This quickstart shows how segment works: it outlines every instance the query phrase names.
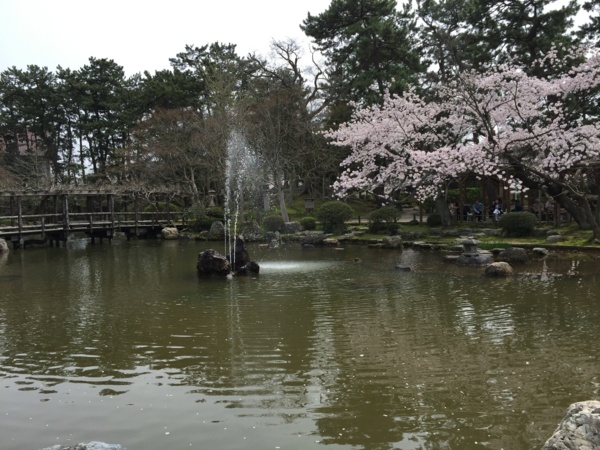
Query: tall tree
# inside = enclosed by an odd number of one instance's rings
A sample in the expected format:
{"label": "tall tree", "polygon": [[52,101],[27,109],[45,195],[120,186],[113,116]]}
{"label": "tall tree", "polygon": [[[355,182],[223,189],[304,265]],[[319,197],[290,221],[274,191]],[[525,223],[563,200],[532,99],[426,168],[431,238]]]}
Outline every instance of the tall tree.
{"label": "tall tree", "polygon": [[249,141],[261,157],[262,161],[268,168],[269,180],[275,187],[278,194],[279,204],[284,220],[288,220],[285,204],[284,187],[289,188],[290,196],[299,178],[305,181],[308,171],[319,171],[310,165],[318,158],[315,154],[324,152],[324,145],[318,146],[314,134],[318,124],[315,120],[326,107],[329,101],[322,98],[320,80],[324,74],[317,66],[303,67],[303,57],[299,44],[291,39],[286,41],[273,41],[271,45],[271,59],[266,60],[253,55],[249,58],[258,69],[250,86],[249,92],[242,104],[245,108],[245,128]]}
{"label": "tall tree", "polygon": [[130,140],[129,131],[136,120],[135,110],[131,109],[130,95],[133,89],[131,80],[126,79],[123,68],[112,60],[104,59],[98,59],[91,57],[87,65],[74,72],[67,80],[71,83],[69,87],[75,101],[79,108],[77,122],[78,139],[85,147],[81,147],[82,155],[88,158],[95,178],[109,180],[118,174],[120,161],[117,157],[117,149],[123,148]]}
{"label": "tall tree", "polygon": [[414,30],[414,23],[408,2],[400,12],[395,0],[333,0],[327,10],[316,16],[309,14],[300,27],[307,36],[311,38],[326,59],[328,70],[328,96],[331,100],[330,111],[330,124],[336,124],[347,120],[350,115],[350,102],[368,105],[380,102],[387,87],[398,93],[415,80],[422,69],[413,34]]}
{"label": "tall tree", "polygon": [[499,64],[511,60],[523,66],[526,71],[536,70],[535,75],[544,75],[546,69],[533,63],[553,48],[571,48],[577,41],[570,31],[578,6],[575,0],[565,3],[554,0],[417,0],[417,13],[421,21],[420,34],[425,52],[429,57],[428,62],[437,73],[439,80],[446,81],[464,70],[483,70],[491,63]]}
{"label": "tall tree", "polygon": [[35,183],[38,187],[48,183],[59,182],[61,177],[60,157],[59,150],[61,143],[62,131],[65,121],[55,75],[46,68],[33,65],[29,65],[25,71],[13,67],[3,72],[0,81],[0,125],[4,140],[8,145],[9,152],[14,156],[12,160],[15,169],[19,166],[27,171],[29,183]]}
{"label": "tall tree", "polygon": [[600,46],[600,0],[586,0],[582,6],[585,11],[589,13],[588,21],[581,26],[578,35],[586,41],[597,47]]}

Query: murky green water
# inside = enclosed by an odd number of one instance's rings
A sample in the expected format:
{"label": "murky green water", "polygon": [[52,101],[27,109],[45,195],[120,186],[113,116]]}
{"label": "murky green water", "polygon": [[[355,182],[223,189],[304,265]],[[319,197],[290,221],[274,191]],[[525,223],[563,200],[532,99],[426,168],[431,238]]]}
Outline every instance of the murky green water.
{"label": "murky green water", "polygon": [[[386,251],[358,247],[303,250],[294,245],[275,250],[250,246],[250,255],[262,265],[259,278],[198,280],[195,272],[196,254],[206,246],[193,242],[119,242],[90,246],[79,240],[65,249],[29,249],[0,256],[0,449],[30,449],[95,440],[121,444],[130,449],[318,449],[501,449],[512,450],[540,448],[562,417],[567,406],[574,401],[600,398],[600,358],[597,351],[600,332],[600,262],[589,257],[547,261],[549,272],[571,272],[574,276],[556,281],[491,280],[481,277],[481,271],[442,263],[440,252]],[[536,273],[543,269],[538,260],[519,270]],[[397,263],[411,265],[415,272],[407,273],[393,269]]]}

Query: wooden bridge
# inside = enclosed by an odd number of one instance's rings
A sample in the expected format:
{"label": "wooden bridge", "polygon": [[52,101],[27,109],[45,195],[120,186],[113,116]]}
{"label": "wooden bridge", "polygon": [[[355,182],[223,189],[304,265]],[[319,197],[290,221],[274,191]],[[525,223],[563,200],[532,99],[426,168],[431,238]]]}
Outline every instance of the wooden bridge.
{"label": "wooden bridge", "polygon": [[[185,211],[170,211],[170,194],[153,194],[155,205],[154,212],[139,211],[141,196],[137,193],[118,193],[97,189],[70,189],[50,191],[0,191],[0,237],[11,242],[15,248],[31,245],[48,243],[52,246],[59,246],[61,242],[66,243],[69,236],[75,233],[83,233],[90,237],[93,243],[98,238],[111,240],[117,232],[123,232],[128,239],[157,235],[166,226],[176,227],[180,229],[185,227]],[[23,214],[25,202],[30,210],[30,202],[40,199],[44,206],[35,208],[42,211],[33,214]],[[128,197],[129,202],[122,202],[124,207],[115,210],[115,198],[120,200],[124,197]],[[158,199],[166,198],[166,211],[159,211]],[[85,198],[85,208],[80,204]],[[132,206],[132,211],[127,210],[128,206]]]}

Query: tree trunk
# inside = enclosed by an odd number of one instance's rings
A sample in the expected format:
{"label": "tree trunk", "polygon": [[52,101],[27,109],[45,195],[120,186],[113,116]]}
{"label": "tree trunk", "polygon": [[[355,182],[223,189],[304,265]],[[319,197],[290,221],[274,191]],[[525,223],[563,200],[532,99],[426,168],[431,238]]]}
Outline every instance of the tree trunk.
{"label": "tree trunk", "polygon": [[274,175],[274,179],[277,190],[280,208],[282,217],[285,222],[289,222],[289,217],[285,203],[285,194],[282,181],[279,177],[275,171]]}
{"label": "tree trunk", "polygon": [[452,219],[449,208],[444,195],[440,194],[435,200],[435,210],[441,217],[443,226],[448,226],[452,225]]}

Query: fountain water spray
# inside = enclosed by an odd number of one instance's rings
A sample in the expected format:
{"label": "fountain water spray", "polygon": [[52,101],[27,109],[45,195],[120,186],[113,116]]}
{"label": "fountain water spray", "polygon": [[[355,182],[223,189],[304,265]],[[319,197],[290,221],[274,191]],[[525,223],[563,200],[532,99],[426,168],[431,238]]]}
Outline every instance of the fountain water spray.
{"label": "fountain water spray", "polygon": [[248,192],[255,191],[262,185],[258,182],[259,166],[258,157],[248,144],[244,136],[238,131],[233,131],[230,136],[227,145],[226,178],[225,217],[225,252],[230,258],[231,267],[234,272],[236,264],[236,245],[238,229],[238,222],[244,211],[244,199]]}

